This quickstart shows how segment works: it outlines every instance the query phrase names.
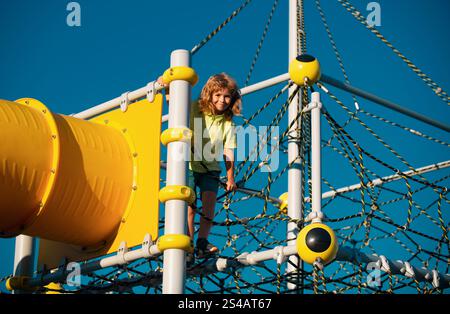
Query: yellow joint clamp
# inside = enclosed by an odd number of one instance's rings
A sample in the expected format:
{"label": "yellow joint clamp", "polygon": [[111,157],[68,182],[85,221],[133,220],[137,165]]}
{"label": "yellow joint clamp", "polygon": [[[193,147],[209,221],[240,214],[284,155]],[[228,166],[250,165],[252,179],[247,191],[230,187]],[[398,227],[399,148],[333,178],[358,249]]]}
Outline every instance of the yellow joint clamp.
{"label": "yellow joint clamp", "polygon": [[192,132],[190,129],[186,128],[170,128],[165,130],[164,130],[161,135],[161,140],[162,144],[166,146],[169,143],[177,141],[183,141],[188,142],[191,140],[192,136]]}
{"label": "yellow joint clamp", "polygon": [[159,199],[161,203],[165,203],[166,201],[173,200],[182,200],[188,202],[188,204],[190,204],[194,203],[195,199],[195,193],[191,188],[187,186],[177,185],[168,185],[170,186],[166,186],[160,190],[159,195]]}
{"label": "yellow joint clamp", "polygon": [[52,282],[45,286],[44,287],[48,289],[50,289],[46,291],[45,294],[62,294],[61,290],[62,291],[63,290],[61,284],[53,282]]}
{"label": "yellow joint clamp", "polygon": [[30,278],[31,277],[23,276],[15,276],[13,277],[8,279],[5,284],[7,290],[11,291],[15,290],[34,291],[38,290],[40,288],[38,287],[33,287],[27,286],[27,283]]}
{"label": "yellow joint clamp", "polygon": [[176,67],[172,67],[165,71],[162,77],[164,83],[168,84],[173,81],[177,80],[181,80],[188,81],[193,87],[198,81],[198,77],[194,69],[190,68],[191,67],[179,66],[174,66]]}
{"label": "yellow joint clamp", "polygon": [[159,251],[163,252],[164,250],[169,249],[179,249],[192,253],[193,251],[193,246],[191,238],[189,236],[181,234],[169,234],[161,236],[158,240],[156,244]]}
{"label": "yellow joint clamp", "polygon": [[279,209],[282,213],[286,214],[287,213],[288,201],[288,192],[286,192],[279,196],[279,198],[281,201],[281,203],[279,205]]}

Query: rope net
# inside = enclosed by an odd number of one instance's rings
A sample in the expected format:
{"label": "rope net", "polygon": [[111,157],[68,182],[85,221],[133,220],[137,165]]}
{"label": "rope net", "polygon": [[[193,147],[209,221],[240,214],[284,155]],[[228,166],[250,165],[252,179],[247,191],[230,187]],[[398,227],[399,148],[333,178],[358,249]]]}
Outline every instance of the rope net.
{"label": "rope net", "polygon": [[[422,149],[435,144],[448,150],[450,143],[408,128],[398,123],[380,117],[365,110],[353,112],[327,88],[323,95],[323,174],[322,181],[325,190],[334,192],[334,196],[323,199],[324,222],[336,232],[340,247],[346,246],[368,254],[385,255],[388,259],[405,261],[417,268],[423,267],[444,274],[448,273],[449,263],[448,215],[449,203],[447,188],[450,172],[448,168],[416,175],[406,171],[415,169],[406,156],[397,151],[388,139],[381,137],[377,129],[387,132],[402,132],[405,137],[412,137]],[[306,264],[290,273],[285,272],[288,261],[279,264],[275,259],[254,265],[228,268],[224,271],[206,271],[206,264],[216,263],[217,257],[236,261],[243,252],[263,251],[287,245],[286,233],[287,223],[293,222],[302,228],[304,219],[291,219],[273,199],[272,191],[286,188],[288,165],[286,154],[288,141],[297,140],[305,152],[309,152],[310,138],[309,129],[301,128],[288,132],[286,112],[290,101],[282,99],[288,85],[275,93],[273,97],[247,118],[243,118],[243,125],[257,122],[260,115],[267,110],[274,117],[269,126],[279,126],[281,130],[277,136],[269,131],[248,152],[245,159],[236,165],[236,177],[242,187],[251,187],[252,193],[228,193],[220,188],[210,241],[219,246],[220,253],[216,258],[199,259],[187,268],[186,293],[443,293],[442,287],[435,287],[431,280],[419,282],[414,276],[378,270],[359,260],[345,261],[336,260],[322,268]],[[81,288],[76,289],[64,288],[73,293],[161,293],[162,257],[138,260],[128,265],[84,275]],[[300,161],[304,181],[303,218],[311,212],[309,197],[311,191],[310,180],[311,176],[309,154]],[[280,152],[279,168],[263,172],[268,163],[261,163],[260,160],[268,160],[268,152]],[[397,174],[400,179],[377,185],[373,180]],[[348,183],[360,185],[358,189],[343,194],[338,188]],[[164,227],[164,217],[160,220],[161,234]],[[306,114],[300,113],[299,119],[306,120]],[[367,140],[363,144],[360,140],[361,136]],[[197,210],[201,217],[201,205]],[[295,288],[287,288],[290,282]],[[331,174],[342,173],[341,177]]]}

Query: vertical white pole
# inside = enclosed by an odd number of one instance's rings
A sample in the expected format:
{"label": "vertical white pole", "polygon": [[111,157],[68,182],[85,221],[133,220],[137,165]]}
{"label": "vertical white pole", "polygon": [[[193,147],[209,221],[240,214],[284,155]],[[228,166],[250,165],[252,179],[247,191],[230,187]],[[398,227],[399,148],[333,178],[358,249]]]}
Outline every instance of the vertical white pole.
{"label": "vertical white pole", "polygon": [[311,111],[311,149],[312,187],[312,212],[316,213],[315,218],[312,219],[312,223],[321,222],[321,204],[322,200],[321,183],[321,120],[321,111],[320,92],[313,92],[312,95],[311,103],[314,107]]}
{"label": "vertical white pole", "polygon": [[[288,163],[290,164],[295,160],[288,171],[288,216],[293,219],[300,219],[302,216],[301,199],[302,195],[301,176],[302,176],[301,163],[299,156],[300,145],[297,138],[293,138],[295,139],[288,142]],[[289,63],[297,56],[298,47],[297,36],[297,1],[303,0],[289,0]],[[301,103],[301,93],[298,93],[293,99],[289,107],[289,112],[288,125],[291,125],[292,121],[297,117],[299,110],[298,104]],[[295,245],[295,241],[298,231],[296,223],[288,223],[287,230],[287,239],[291,239],[286,245]],[[302,261],[296,256],[290,256],[286,269],[288,273],[296,271],[296,267],[302,268]],[[289,135],[293,136],[297,134],[295,130],[299,128],[299,120],[292,125]],[[293,283],[288,283],[287,289],[296,289],[297,285]],[[293,94],[295,87],[289,88],[289,97]]]}
{"label": "vertical white pole", "polygon": [[[15,247],[14,268],[13,272],[14,276],[32,276],[34,268],[34,238],[29,236],[20,235],[16,237]],[[12,293],[23,293],[23,291],[18,291],[16,290]]]}
{"label": "vertical white pole", "polygon": [[[180,294],[184,293],[185,278],[185,252],[180,249],[168,249],[164,251],[163,278],[163,294]],[[191,87],[189,82],[181,80],[174,80],[170,84],[169,128],[181,127],[185,127],[189,128],[189,120],[191,92]],[[190,151],[190,143],[180,142],[169,142],[167,149],[167,162],[166,179],[167,185],[186,185],[186,175],[187,155]],[[186,227],[187,207],[185,201],[175,200],[170,200],[165,203],[165,234],[186,234]],[[190,52],[186,50],[174,50],[171,55],[171,67],[178,66],[190,66]]]}

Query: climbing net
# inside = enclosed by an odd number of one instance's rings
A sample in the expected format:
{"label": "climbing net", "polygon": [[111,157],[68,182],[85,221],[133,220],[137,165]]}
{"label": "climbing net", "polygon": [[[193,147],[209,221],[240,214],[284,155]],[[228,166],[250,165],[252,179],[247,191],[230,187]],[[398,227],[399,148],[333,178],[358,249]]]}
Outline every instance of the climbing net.
{"label": "climbing net", "polygon": [[[323,194],[322,210],[325,216],[323,221],[335,231],[340,246],[361,252],[345,260],[339,258],[327,265],[294,265],[296,270],[287,272],[286,265],[293,262],[288,259],[271,260],[253,265],[229,267],[222,271],[207,270],[211,260],[199,260],[187,268],[186,292],[191,293],[412,293],[443,293],[447,287],[437,284],[438,277],[419,281],[412,267],[434,270],[434,274],[447,274],[449,269],[449,241],[448,232],[449,210],[448,186],[450,161],[434,160],[429,168],[417,169],[428,165],[409,161],[412,151],[399,152],[387,134],[397,133],[406,141],[414,144],[416,150],[440,149],[444,151],[450,148],[449,142],[412,128],[362,108],[354,95],[343,95],[321,82],[312,87],[322,93],[322,149],[323,159],[322,184],[329,191]],[[311,137],[309,113],[299,110],[297,128],[288,125],[286,114],[294,95],[301,95],[300,109],[308,105],[310,87],[296,87],[294,94],[287,99],[286,94],[292,83],[273,89],[273,96],[248,115],[240,117],[242,126],[265,125],[267,130],[236,166],[235,174],[239,187],[247,192],[238,191],[230,193],[220,188],[210,241],[219,246],[220,254],[216,257],[237,262],[244,252],[262,251],[289,245],[286,237],[287,223],[295,223],[300,230],[307,222],[306,218],[311,211],[311,162],[310,155]],[[65,290],[76,293],[161,293],[162,256],[136,260],[129,264],[83,275],[82,286],[75,289],[64,286]],[[298,219],[291,219],[272,191],[286,191],[288,169],[298,167],[302,170],[301,185],[303,216]],[[448,105],[449,97],[442,89],[399,51],[375,28],[369,26],[364,17],[348,0],[337,0],[352,16],[385,44]],[[350,81],[320,2],[316,0],[316,5],[345,80]],[[270,12],[244,84],[248,85],[278,3],[275,0]],[[364,254],[380,256],[403,261],[401,273],[395,273],[383,263],[372,266],[363,258]],[[220,25],[191,50],[192,54],[196,53],[252,1],[247,0]],[[299,53],[306,53],[306,33],[303,17],[303,5],[298,6]],[[287,144],[293,141],[298,143],[300,158],[289,164],[287,160]],[[280,154],[278,168],[270,168],[270,158],[275,154]],[[164,216],[160,221],[160,234],[164,228]],[[272,127],[278,127],[279,133],[274,135]],[[202,216],[200,205],[196,210]]]}
{"label": "climbing net", "polygon": [[[369,254],[384,254],[407,261],[408,265],[435,269],[444,274],[448,272],[448,219],[445,215],[449,202],[447,196],[448,170],[443,169],[432,174],[419,174],[411,164],[374,130],[376,126],[389,126],[391,131],[398,129],[410,136],[448,148],[448,143],[361,109],[353,112],[329,90],[323,87],[329,97],[324,103],[331,105],[335,103],[348,116],[340,124],[327,109],[327,105],[323,111],[330,138],[322,140],[323,155],[328,155],[334,167],[345,173],[345,182],[356,182],[359,188],[342,193],[335,182],[325,175],[321,179],[333,196],[323,201],[324,220],[337,234],[341,246],[347,246]],[[286,273],[286,264],[274,260],[262,264],[252,265],[226,273],[217,273],[190,277],[188,288],[191,292],[234,293],[292,293],[287,284],[295,284],[295,291],[303,293],[391,293],[408,292],[429,293],[442,291],[429,282],[418,282],[413,273],[396,275],[389,271],[379,272],[376,285],[368,281],[375,276],[373,270],[356,258],[352,261],[336,261],[324,267],[305,265],[302,269],[290,273]],[[237,175],[246,186],[262,187],[252,195],[232,194],[225,193],[218,198],[222,205],[213,222],[216,243],[222,243],[221,252],[223,258],[238,258],[244,252],[260,251],[287,245],[286,233],[287,223],[293,222],[302,228],[305,219],[292,219],[271,200],[271,190],[277,190],[278,185],[285,186],[287,170],[292,166],[287,163],[277,171],[267,173],[267,181],[261,186],[261,170],[266,164],[244,160],[237,168]],[[296,136],[286,129],[279,137],[275,145],[286,153],[286,143],[291,140],[299,140],[303,151],[309,151],[309,124],[306,116],[299,114],[302,127],[296,130]],[[307,196],[311,191],[310,181],[311,175],[310,161],[307,154],[300,162],[303,170],[303,197],[304,218],[311,212],[311,203]],[[277,126],[286,112],[289,101],[278,107],[272,123]],[[384,150],[374,150],[375,144],[365,146],[357,139],[365,134],[373,138]],[[383,178],[387,174],[397,175],[398,180],[376,185],[376,179]],[[283,91],[279,91],[263,108],[269,108]],[[260,141],[267,144],[271,135]],[[253,114],[245,123],[253,119]],[[201,264],[192,267],[201,268]]]}
{"label": "climbing net", "polygon": [[[290,273],[286,272],[286,264],[275,260],[230,271],[190,277],[188,288],[191,292],[243,293],[379,293],[417,292],[422,293],[443,292],[431,280],[419,282],[410,265],[431,269],[447,275],[449,264],[448,205],[447,189],[449,174],[447,161],[431,167],[434,172],[422,173],[405,156],[412,152],[399,153],[383,134],[398,132],[425,150],[434,145],[448,150],[449,143],[361,108],[355,96],[351,95],[356,110],[351,110],[346,99],[320,82],[316,87],[326,96],[322,113],[326,124],[323,128],[327,138],[322,139],[322,153],[325,160],[322,181],[329,191],[323,201],[324,221],[336,232],[341,246],[347,246],[367,254],[386,255],[405,261],[401,274],[395,274],[387,267],[376,273],[358,255],[351,261],[335,261],[325,267],[305,265]],[[311,196],[310,123],[309,115],[300,111],[298,118],[301,122],[295,131],[287,124],[286,113],[291,100],[284,102],[279,99],[287,90],[289,84],[275,93],[273,97],[247,118],[243,118],[243,125],[254,123],[265,110],[273,120],[261,122],[269,126],[288,126],[276,137],[269,131],[238,166],[236,172],[238,180],[253,188],[254,194],[224,193],[218,199],[222,205],[213,222],[216,241],[223,244],[221,251],[222,257],[239,259],[243,252],[260,251],[287,245],[286,232],[288,222],[295,223],[301,229],[311,210]],[[299,163],[302,170],[302,197],[303,219],[292,219],[271,198],[271,192],[286,188],[287,170]],[[408,59],[375,28],[369,26],[365,18],[348,0],[337,1],[359,22],[391,49],[440,99],[449,105],[449,97],[439,86]],[[261,170],[267,166],[267,158],[260,163],[251,158],[253,154],[260,155],[266,145],[269,152],[286,152],[289,141],[298,141],[301,159],[290,163],[282,157],[278,171],[264,172],[267,178],[263,186]],[[316,0],[316,5],[346,83],[350,83],[340,54],[320,2]],[[299,53],[306,53],[306,32],[303,17],[303,7],[300,3],[297,11]],[[248,84],[278,1],[275,0],[245,82]],[[296,93],[302,93],[301,109],[308,105],[308,88],[297,88]],[[338,189],[349,182],[356,184],[356,189]],[[339,181],[326,175],[341,173]],[[396,180],[378,179],[395,176]]]}

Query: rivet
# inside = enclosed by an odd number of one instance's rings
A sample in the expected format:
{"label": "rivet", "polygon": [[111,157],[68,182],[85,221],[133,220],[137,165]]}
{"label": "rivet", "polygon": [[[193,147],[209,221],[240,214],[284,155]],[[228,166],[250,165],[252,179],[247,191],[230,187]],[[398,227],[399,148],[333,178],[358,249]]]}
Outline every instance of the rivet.
{"label": "rivet", "polygon": [[54,174],[56,173],[56,170],[55,169],[51,169],[51,173]]}
{"label": "rivet", "polygon": [[121,130],[123,131],[122,132],[124,133],[128,130],[125,128]]}
{"label": "rivet", "polygon": [[133,152],[133,157],[135,157],[135,159],[138,155],[139,154],[135,152],[134,154]]}
{"label": "rivet", "polygon": [[53,138],[51,139],[56,139],[57,136],[55,135],[50,136]]}
{"label": "rivet", "polygon": [[109,123],[109,120],[104,120],[104,123],[107,124]]}
{"label": "rivet", "polygon": [[48,110],[44,109],[42,111],[45,115],[47,111]]}
{"label": "rivet", "polygon": [[133,185],[132,188],[134,191],[137,190],[137,186],[135,185]]}

